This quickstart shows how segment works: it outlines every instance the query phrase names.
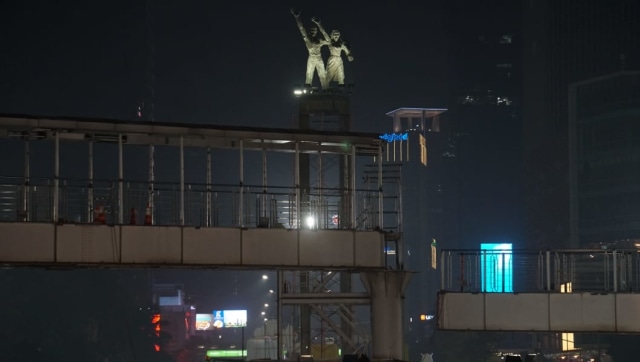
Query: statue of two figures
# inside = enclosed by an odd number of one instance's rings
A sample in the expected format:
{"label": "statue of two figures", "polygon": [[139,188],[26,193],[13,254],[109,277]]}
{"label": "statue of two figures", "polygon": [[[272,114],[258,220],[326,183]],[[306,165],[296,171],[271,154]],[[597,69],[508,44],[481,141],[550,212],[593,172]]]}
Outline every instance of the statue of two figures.
{"label": "statue of two figures", "polygon": [[[344,66],[341,53],[345,53],[349,61],[353,61],[354,59],[349,48],[344,40],[342,39],[339,31],[333,30],[330,35],[325,30],[317,18],[310,19],[316,25],[305,29],[300,18],[300,12],[293,9],[290,10],[293,15],[309,53],[307,64],[305,86],[311,86],[315,72],[317,72],[321,85],[322,89],[327,89],[331,83],[335,81],[340,86],[344,86]],[[326,45],[329,49],[330,55],[327,62],[326,67],[321,54],[321,48]],[[319,36],[318,31],[323,35]]]}

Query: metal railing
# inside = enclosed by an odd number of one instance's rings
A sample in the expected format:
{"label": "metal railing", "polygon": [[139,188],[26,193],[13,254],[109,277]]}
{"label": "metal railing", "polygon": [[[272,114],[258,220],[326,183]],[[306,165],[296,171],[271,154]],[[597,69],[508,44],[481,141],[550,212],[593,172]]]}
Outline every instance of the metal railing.
{"label": "metal railing", "polygon": [[597,293],[608,292],[640,292],[640,254],[638,250],[555,250],[543,251],[521,250],[442,250],[440,254],[441,291],[468,292],[593,292]]}
{"label": "metal railing", "polygon": [[371,190],[339,188],[312,188],[304,189],[293,187],[211,184],[186,184],[153,182],[153,189],[148,182],[103,180],[62,179],[58,180],[57,203],[54,214],[56,187],[53,179],[31,178],[27,184],[19,177],[0,177],[0,221],[29,222],[94,223],[98,212],[103,212],[104,224],[126,224],[145,225],[145,216],[150,216],[153,225],[179,225],[201,227],[272,227],[289,228],[379,230],[378,190]]}

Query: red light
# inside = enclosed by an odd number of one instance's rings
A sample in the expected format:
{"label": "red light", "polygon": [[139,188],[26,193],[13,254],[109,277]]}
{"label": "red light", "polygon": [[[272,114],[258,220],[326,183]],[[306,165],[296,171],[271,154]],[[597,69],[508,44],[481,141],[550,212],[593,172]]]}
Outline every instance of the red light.
{"label": "red light", "polygon": [[154,347],[155,351],[158,352],[160,351],[160,346],[157,344],[155,344]]}

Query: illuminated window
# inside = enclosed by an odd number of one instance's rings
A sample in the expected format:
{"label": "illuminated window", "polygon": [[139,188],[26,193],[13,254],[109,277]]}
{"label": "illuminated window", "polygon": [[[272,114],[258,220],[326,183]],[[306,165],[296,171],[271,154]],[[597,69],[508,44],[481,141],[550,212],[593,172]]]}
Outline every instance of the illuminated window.
{"label": "illuminated window", "polygon": [[481,255],[480,260],[481,264],[482,292],[513,292],[512,252],[512,244],[508,243],[497,244],[489,243],[483,243],[481,246]]}
{"label": "illuminated window", "polygon": [[560,285],[560,292],[563,293],[572,293],[572,283],[570,282],[566,283],[564,283]]}
{"label": "illuminated window", "polygon": [[[562,333],[562,350],[565,351],[575,350],[574,341],[574,333],[570,332],[565,332],[567,333]],[[563,293],[572,293],[572,285],[571,281],[566,283],[562,283],[560,286],[560,292]]]}
{"label": "illuminated window", "polygon": [[565,351],[575,350],[574,339],[574,333],[562,333],[562,350]]}

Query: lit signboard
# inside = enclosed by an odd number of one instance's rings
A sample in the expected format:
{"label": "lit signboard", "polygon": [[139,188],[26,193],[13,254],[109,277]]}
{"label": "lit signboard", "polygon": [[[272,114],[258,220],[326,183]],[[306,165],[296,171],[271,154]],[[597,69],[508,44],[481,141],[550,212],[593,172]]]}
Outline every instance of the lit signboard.
{"label": "lit signboard", "polygon": [[214,329],[213,316],[212,314],[198,314],[200,313],[196,314],[196,322],[195,326],[196,330],[212,330]]}
{"label": "lit signboard", "polygon": [[513,292],[513,279],[512,256],[512,244],[508,243],[481,243],[481,249],[480,262],[481,266],[482,288],[481,292]]}
{"label": "lit signboard", "polygon": [[213,328],[229,328],[246,327],[247,321],[247,310],[213,310]]}
{"label": "lit signboard", "polygon": [[207,357],[246,357],[247,353],[247,350],[209,350],[205,353]]}
{"label": "lit signboard", "polygon": [[408,139],[408,133],[395,133],[391,134],[383,134],[379,136],[377,136],[381,139],[386,141],[390,143],[392,142],[399,141],[407,141]]}
{"label": "lit signboard", "polygon": [[436,239],[434,238],[432,238],[431,249],[431,265],[432,269],[436,269],[437,267],[437,246]]}

